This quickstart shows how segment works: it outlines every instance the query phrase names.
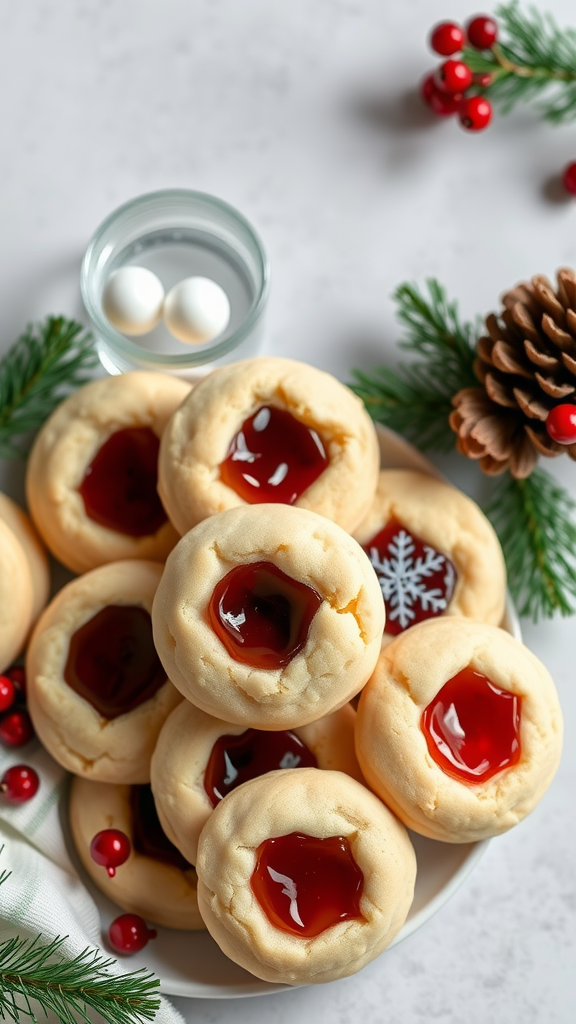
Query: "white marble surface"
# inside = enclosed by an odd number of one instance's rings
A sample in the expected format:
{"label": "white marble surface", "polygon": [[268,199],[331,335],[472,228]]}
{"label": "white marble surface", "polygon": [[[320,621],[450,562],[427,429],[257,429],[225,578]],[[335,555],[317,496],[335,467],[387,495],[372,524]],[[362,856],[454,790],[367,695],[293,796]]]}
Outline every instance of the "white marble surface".
{"label": "white marble surface", "polygon": [[[86,241],[100,220],[121,201],[154,188],[178,186],[209,190],[239,207],[256,225],[267,244],[273,271],[267,342],[270,352],[306,359],[347,379],[349,368],[397,358],[392,290],[405,279],[441,278],[468,317],[496,308],[499,293],[522,277],[576,263],[576,204],[560,197],[556,177],[576,153],[574,128],[548,128],[527,109],[496,121],[488,131],[471,137],[451,121],[433,121],[415,99],[415,85],[433,62],[424,42],[431,23],[441,18],[465,19],[476,10],[460,0],[162,0],[32,0],[0,6],[0,271],[1,346],[6,347],[28,321],[51,312],[80,313],[77,270]],[[576,771],[573,619],[525,626],[526,641],[555,675],[566,715],[567,739],[563,764],[545,800],[528,821],[495,842],[465,887],[419,932],[353,978],[322,987],[240,1002],[177,1001],[189,1021],[281,1024],[293,1020],[460,1024],[570,1024],[574,1021],[576,922],[574,791]],[[454,481],[473,488],[475,469],[454,456],[442,464]],[[576,23],[572,0],[544,0],[562,24]],[[576,496],[575,467],[563,458],[552,469]]]}

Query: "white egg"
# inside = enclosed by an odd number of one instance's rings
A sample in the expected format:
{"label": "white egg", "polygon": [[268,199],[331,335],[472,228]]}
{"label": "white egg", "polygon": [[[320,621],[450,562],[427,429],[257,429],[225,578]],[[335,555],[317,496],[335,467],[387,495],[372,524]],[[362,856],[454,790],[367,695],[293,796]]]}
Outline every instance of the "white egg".
{"label": "white egg", "polygon": [[191,277],[181,281],[170,290],[164,304],[164,321],[167,328],[179,341],[193,343],[204,343],[212,340],[225,330],[230,320],[230,304],[226,293],[216,282],[204,277]]}
{"label": "white egg", "polygon": [[151,271],[143,267],[135,266],[126,266],[118,269],[111,274],[104,287],[102,298],[103,311],[111,324],[124,334],[133,335],[140,335],[151,331],[160,320],[164,299],[164,288],[158,277]]}

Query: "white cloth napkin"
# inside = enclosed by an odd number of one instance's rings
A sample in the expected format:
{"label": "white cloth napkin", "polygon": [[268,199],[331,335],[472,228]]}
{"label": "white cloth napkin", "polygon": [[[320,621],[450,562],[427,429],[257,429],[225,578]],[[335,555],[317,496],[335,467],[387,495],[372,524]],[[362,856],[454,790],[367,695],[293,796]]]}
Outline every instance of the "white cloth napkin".
{"label": "white cloth napkin", "polygon": [[[0,870],[11,870],[11,876],[0,888],[0,941],[16,935],[27,938],[41,933],[46,941],[66,936],[61,952],[72,957],[86,949],[100,947],[101,933],[98,910],[92,898],[79,878],[66,849],[60,817],[62,811],[60,798],[67,775],[38,743],[33,743],[20,750],[0,748],[0,778],[10,765],[24,763],[35,768],[40,778],[40,787],[34,798],[24,804],[10,805],[0,797],[0,846],[4,846],[0,859]],[[155,1019],[156,1024],[184,1024],[183,1016],[163,997]],[[130,972],[130,960],[118,964],[117,973]]]}

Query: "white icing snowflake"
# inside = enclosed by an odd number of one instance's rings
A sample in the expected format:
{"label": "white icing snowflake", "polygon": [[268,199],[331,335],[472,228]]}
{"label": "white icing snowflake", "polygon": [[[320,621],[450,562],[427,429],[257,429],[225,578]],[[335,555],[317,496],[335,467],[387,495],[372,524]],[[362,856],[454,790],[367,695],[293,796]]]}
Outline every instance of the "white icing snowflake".
{"label": "white icing snowflake", "polygon": [[[453,592],[455,577],[453,566],[445,556],[428,546],[424,545],[424,557],[413,558],[415,546],[409,533],[402,528],[393,538],[388,547],[389,556],[381,560],[377,548],[371,548],[370,560],[378,576],[387,611],[387,616],[390,621],[397,620],[402,630],[407,628],[415,618],[414,604],[419,603],[423,611],[438,614],[445,610]],[[428,589],[425,579],[442,570],[444,571],[444,593],[438,588]]]}

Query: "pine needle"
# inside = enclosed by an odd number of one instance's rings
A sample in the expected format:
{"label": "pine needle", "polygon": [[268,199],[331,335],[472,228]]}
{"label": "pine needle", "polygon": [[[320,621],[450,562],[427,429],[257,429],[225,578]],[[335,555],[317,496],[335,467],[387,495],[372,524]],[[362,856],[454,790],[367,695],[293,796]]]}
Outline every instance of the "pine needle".
{"label": "pine needle", "polygon": [[486,511],[496,529],[504,551],[511,591],[521,614],[536,621],[541,617],[552,617],[557,611],[564,616],[572,615],[576,609],[576,526],[573,519],[575,505],[564,489],[545,471],[538,467],[527,479],[517,480],[507,474],[498,482],[494,495]]}
{"label": "pine needle", "polygon": [[571,28],[561,29],[550,14],[543,14],[532,6],[527,13],[520,11],[517,0],[496,7],[496,16],[499,22],[499,40],[489,51],[480,51],[467,47],[463,50],[462,59],[474,73],[489,74],[492,80],[490,85],[476,90],[495,103],[503,114],[507,113],[519,102],[536,102],[537,109],[543,118],[555,124],[572,120],[576,117],[576,30]]}
{"label": "pine needle", "polygon": [[132,1024],[153,1020],[159,1005],[159,980],[145,970],[119,975],[110,974],[109,969],[116,961],[104,957],[97,951],[87,949],[72,959],[65,958],[60,952],[64,939],[59,937],[45,944],[38,935],[35,939],[12,938],[0,943],[0,1017],[18,1022],[24,1016],[38,1024],[30,1001],[37,1001],[45,1012],[52,1011],[63,1024],[77,1024],[78,1020],[90,1024],[87,1008],[95,1010],[110,1024]]}
{"label": "pine needle", "polygon": [[451,398],[461,388],[479,385],[473,370],[476,340],[480,326],[460,322],[456,303],[449,302],[444,288],[433,278],[426,282],[428,296],[422,294],[414,284],[403,284],[396,290],[394,297],[398,305],[397,317],[406,329],[406,335],[400,342],[400,347],[418,355],[420,359],[409,365],[401,364],[396,371],[383,366],[376,367],[371,374],[357,370],[351,371],[356,383],[351,385],[353,391],[362,398],[371,416],[376,420],[405,435],[423,450],[450,451],[454,446],[454,435],[448,423],[448,417],[452,409]]}
{"label": "pine needle", "polygon": [[17,340],[0,362],[0,458],[23,458],[27,453],[26,436],[36,432],[67,392],[87,382],[90,378],[89,371],[95,367],[98,361],[91,334],[85,331],[81,324],[63,317],[48,317],[43,323],[29,327]]}

